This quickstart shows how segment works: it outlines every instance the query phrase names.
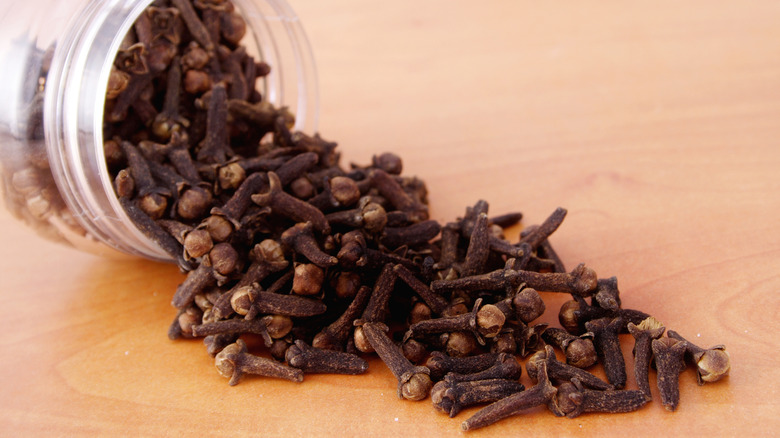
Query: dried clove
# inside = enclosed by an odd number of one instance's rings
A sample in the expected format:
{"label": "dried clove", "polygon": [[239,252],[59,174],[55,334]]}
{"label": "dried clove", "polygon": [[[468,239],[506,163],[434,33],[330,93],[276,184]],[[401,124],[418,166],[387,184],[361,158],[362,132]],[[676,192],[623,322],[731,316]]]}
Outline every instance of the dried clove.
{"label": "dried clove", "polygon": [[390,248],[397,248],[403,246],[412,246],[427,242],[439,234],[441,228],[438,222],[434,220],[427,220],[403,227],[398,228],[388,227],[384,227],[382,236],[380,240],[382,244]]}
{"label": "dried clove", "polygon": [[581,263],[570,273],[542,273],[530,271],[506,269],[502,269],[483,274],[451,280],[438,280],[433,282],[431,286],[434,291],[440,293],[456,290],[473,291],[481,289],[490,290],[498,290],[514,284],[526,283],[527,287],[542,291],[567,293],[580,296],[590,296],[597,286],[597,280],[595,272]]}
{"label": "dried clove", "polygon": [[661,322],[652,317],[643,320],[638,326],[631,323],[627,324],[629,332],[635,339],[633,350],[635,370],[635,376],[639,389],[650,399],[651,393],[649,379],[649,368],[652,361],[652,341],[658,339],[663,335],[665,328]]}
{"label": "dried clove", "polygon": [[627,333],[627,324],[630,322],[637,325],[652,315],[637,310],[620,308],[611,310],[589,304],[581,297],[577,296],[573,296],[574,300],[568,301],[561,306],[559,313],[559,321],[566,330],[573,334],[581,334],[585,332],[585,323],[592,320],[603,318],[613,318],[620,317],[623,323],[620,327],[620,333]]}
{"label": "dried clove", "polygon": [[511,306],[514,310],[516,317],[522,322],[527,324],[541,316],[545,312],[546,308],[544,302],[539,294],[534,288],[527,287],[523,284],[517,288],[519,289],[511,299]]}
{"label": "dried clove", "polygon": [[431,378],[436,381],[441,380],[446,374],[451,372],[461,374],[473,374],[487,369],[494,365],[499,355],[495,353],[485,353],[477,355],[465,357],[454,357],[446,355],[439,351],[434,351],[424,365],[430,370]]}
{"label": "dried clove", "polygon": [[347,339],[353,327],[353,323],[363,312],[368,302],[371,295],[371,289],[366,286],[362,286],[358,291],[356,296],[341,316],[335,321],[321,330],[314,338],[312,342],[313,346],[318,348],[332,350],[342,350]]}
{"label": "dried clove", "polygon": [[654,361],[657,371],[657,385],[659,389],[662,404],[667,410],[672,411],[676,410],[679,402],[679,375],[685,368],[684,356],[686,351],[686,342],[668,337],[652,340],[652,349],[654,356]]}
{"label": "dried clove", "polygon": [[369,177],[373,186],[376,187],[380,194],[387,199],[395,208],[408,214],[411,222],[420,222],[428,219],[428,210],[426,206],[408,195],[393,177],[382,169],[372,169],[369,173]]}
{"label": "dried clove", "polygon": [[330,227],[322,211],[313,206],[290,195],[283,191],[281,181],[276,173],[272,172],[268,172],[269,188],[266,193],[255,194],[251,196],[252,201],[261,206],[270,206],[273,212],[291,219],[300,223],[311,223],[313,227],[323,234],[328,234],[330,231]]}
{"label": "dried clove", "polygon": [[583,335],[577,336],[572,335],[562,329],[554,328],[549,328],[542,334],[542,338],[547,342],[556,346],[562,350],[565,354],[567,363],[578,368],[587,368],[597,362],[597,356],[592,339],[593,335],[589,333]]}
{"label": "dried clove", "polygon": [[241,315],[260,314],[270,314],[281,315],[298,318],[309,317],[320,315],[326,312],[327,306],[322,301],[293,295],[286,295],[267,291],[257,290],[251,286],[245,286],[236,291],[233,295],[231,301],[231,305],[236,312]]}
{"label": "dried clove", "polygon": [[302,263],[295,266],[292,287],[292,292],[296,294],[308,296],[320,294],[322,290],[322,286],[325,279],[325,270],[314,264]]}
{"label": "dried clove", "polygon": [[464,262],[461,268],[461,275],[465,277],[482,273],[487,262],[490,251],[488,228],[488,219],[486,213],[480,213],[475,222],[469,238],[469,243]]}
{"label": "dried clove", "polygon": [[235,319],[208,322],[198,325],[192,327],[192,335],[198,337],[203,337],[212,335],[229,334],[237,334],[250,333],[260,335],[263,339],[266,346],[270,346],[273,341],[273,339],[269,332],[269,322],[271,324],[273,317],[264,317],[264,318],[248,320],[235,318]]}
{"label": "dried clove", "polygon": [[616,310],[621,307],[621,303],[619,291],[617,285],[617,277],[614,276],[606,279],[599,279],[596,293],[592,296],[596,303],[597,302],[600,307],[609,310]]}
{"label": "dried clove", "polygon": [[269,377],[284,379],[295,382],[299,382],[303,381],[303,372],[299,369],[287,366],[272,360],[252,355],[247,352],[247,347],[243,340],[239,340],[223,348],[215,357],[215,364],[220,374],[224,377],[230,378],[229,385],[233,386],[239,383],[244,374],[254,374]]}
{"label": "dried clove", "polygon": [[343,235],[341,241],[341,248],[338,253],[337,257],[341,266],[347,269],[352,269],[366,265],[367,261],[365,254],[366,245],[366,239],[360,230],[353,230]]}
{"label": "dried clove", "polygon": [[557,393],[548,406],[553,413],[558,416],[565,416],[569,418],[574,418],[584,413],[590,412],[611,413],[621,413],[635,411],[649,402],[650,398],[641,390],[615,390],[599,391],[584,388],[579,380],[575,379],[571,382],[566,382],[557,387]]}
{"label": "dried clove", "polygon": [[538,369],[541,363],[545,364],[549,378],[561,381],[570,381],[577,378],[584,386],[597,390],[609,390],[615,388],[610,384],[605,382],[594,375],[586,371],[568,364],[558,361],[552,347],[547,346],[543,349],[533,354],[526,365],[527,373],[533,380],[537,380]]}
{"label": "dried clove", "polygon": [[546,363],[541,362],[537,373],[538,379],[538,383],[532,387],[524,391],[513,394],[491,404],[475,413],[475,414],[460,425],[463,430],[471,430],[487,426],[509,417],[519,414],[528,409],[538,406],[547,404],[557,393],[556,388],[552,385],[547,376]]}
{"label": "dried clove", "polygon": [[[373,322],[384,321],[388,312],[388,305],[395,284],[396,276],[391,265],[388,264],[383,268],[376,281],[372,292],[368,302],[365,307],[359,321],[366,322]],[[373,348],[370,342],[366,338],[363,332],[363,327],[355,321],[355,328],[353,336],[355,345],[357,349],[365,353],[373,352]]]}
{"label": "dried clove", "polygon": [[619,330],[623,322],[620,317],[611,319],[609,318],[603,318],[587,322],[585,325],[587,331],[593,333],[593,341],[597,354],[603,365],[608,380],[616,389],[620,389],[625,386],[627,378],[625,366],[625,361],[621,350],[618,336]]}
{"label": "dried clove", "polygon": [[485,379],[487,380],[463,381],[444,380],[435,384],[431,391],[431,398],[435,408],[448,414],[451,418],[455,416],[464,408],[478,404],[492,403],[524,390],[525,386],[515,381],[503,379]]}
{"label": "dried clove", "polygon": [[365,360],[354,354],[339,351],[318,349],[307,344],[301,340],[296,340],[286,351],[285,358],[290,366],[300,369],[305,373],[353,374],[363,374],[368,368],[368,364]]}
{"label": "dried clove", "polygon": [[195,270],[190,271],[183,283],[178,286],[172,300],[172,305],[177,308],[182,308],[188,305],[193,301],[195,296],[203,291],[208,287],[216,283],[216,279],[213,274],[213,269],[209,263],[203,261]]}
{"label": "dried clove", "polygon": [[716,345],[706,349],[699,347],[684,339],[677,332],[669,330],[667,334],[668,337],[686,342],[686,356],[689,361],[696,365],[697,373],[697,380],[700,385],[717,381],[728,375],[730,370],[730,358],[724,345]]}
{"label": "dried clove", "polygon": [[432,292],[429,287],[415,276],[409,269],[399,263],[393,268],[397,277],[410,286],[435,314],[440,315],[443,313],[447,305],[447,301],[443,297]]}
{"label": "dried clove", "polygon": [[367,322],[361,325],[365,338],[377,354],[398,379],[398,396],[409,400],[418,401],[426,398],[433,384],[429,376],[430,370],[423,366],[415,366],[406,359],[398,348],[386,334],[387,327],[380,323]]}
{"label": "dried clove", "polygon": [[500,353],[496,359],[496,362],[490,367],[484,370],[478,371],[473,373],[463,374],[452,372],[447,373],[444,377],[445,380],[453,382],[476,381],[490,379],[499,379],[518,380],[521,376],[522,372],[522,368],[520,364],[516,359],[514,355],[504,353]]}
{"label": "dried clove", "polygon": [[337,258],[322,251],[319,247],[313,233],[313,226],[311,222],[306,222],[297,224],[283,232],[281,236],[281,240],[283,244],[293,249],[299,254],[303,256],[316,265],[325,268],[336,265],[339,262]]}

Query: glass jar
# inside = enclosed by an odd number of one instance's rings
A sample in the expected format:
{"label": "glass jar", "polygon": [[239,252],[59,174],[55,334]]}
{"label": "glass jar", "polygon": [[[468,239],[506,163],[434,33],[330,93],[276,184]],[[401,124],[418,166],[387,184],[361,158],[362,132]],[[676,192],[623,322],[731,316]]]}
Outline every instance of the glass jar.
{"label": "glass jar", "polygon": [[[65,243],[79,249],[106,255],[122,253],[171,262],[171,257],[138,229],[125,212],[115,194],[104,155],[103,122],[105,99],[110,71],[123,38],[152,0],[26,0],[0,6],[0,173],[0,185],[7,210],[46,238]],[[249,54],[271,66],[271,73],[257,82],[265,100],[279,107],[286,106],[296,117],[295,129],[314,133],[318,119],[318,97],[315,66],[308,41],[296,15],[284,0],[233,0],[236,10],[246,20],[247,32],[242,42]]]}

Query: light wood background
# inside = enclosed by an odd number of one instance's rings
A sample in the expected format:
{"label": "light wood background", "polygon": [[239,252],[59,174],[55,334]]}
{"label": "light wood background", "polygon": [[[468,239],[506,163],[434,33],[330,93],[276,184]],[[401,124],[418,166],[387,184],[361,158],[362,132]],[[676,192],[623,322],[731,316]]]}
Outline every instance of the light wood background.
{"label": "light wood background", "polygon": [[[540,409],[468,435],[697,436],[774,436],[780,424],[778,316],[780,301],[780,2],[735,2],[690,1],[622,2],[585,2],[397,0],[392,2],[289,0],[307,29],[318,65],[322,99],[320,132],[339,143],[345,162],[367,162],[373,154],[392,150],[404,157],[405,171],[427,180],[434,218],[450,221],[481,197],[490,203],[492,214],[523,210],[525,226],[541,222],[557,206],[567,207],[570,215],[551,240],[569,267],[585,261],[603,277],[617,275],[625,307],[643,309],[701,345],[726,344],[734,365],[729,379],[699,388],[692,368],[681,374],[681,405],[676,413],[665,412],[658,399],[635,414],[587,415],[568,421]],[[165,332],[175,313],[168,303],[182,277],[174,266],[138,260],[120,261],[99,258],[40,240],[4,213],[0,217],[0,343],[1,435],[70,435],[457,436],[471,409],[452,419],[435,411],[429,402],[399,401],[391,374],[376,359],[363,377],[309,376],[303,384],[249,378],[233,388],[219,375],[199,341],[169,342]],[[544,319],[555,325],[559,298],[551,298]],[[624,341],[624,351],[630,358],[631,338]]]}

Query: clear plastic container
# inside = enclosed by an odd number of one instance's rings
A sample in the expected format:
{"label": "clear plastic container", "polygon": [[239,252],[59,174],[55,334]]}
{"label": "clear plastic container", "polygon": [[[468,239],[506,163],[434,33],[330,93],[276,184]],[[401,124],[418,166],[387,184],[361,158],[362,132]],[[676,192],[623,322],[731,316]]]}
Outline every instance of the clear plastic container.
{"label": "clear plastic container", "polygon": [[[0,9],[0,184],[7,209],[46,238],[65,243],[79,249],[106,255],[121,253],[168,261],[172,258],[136,228],[118,201],[105,162],[102,131],[106,90],[111,67],[124,36],[152,0],[26,0],[4,3]],[[265,99],[276,106],[287,106],[296,117],[295,129],[313,133],[317,129],[318,97],[315,67],[309,44],[297,17],[284,0],[233,0],[236,9],[246,20],[247,32],[242,43],[255,58],[264,61],[272,67],[270,74],[257,84]]]}

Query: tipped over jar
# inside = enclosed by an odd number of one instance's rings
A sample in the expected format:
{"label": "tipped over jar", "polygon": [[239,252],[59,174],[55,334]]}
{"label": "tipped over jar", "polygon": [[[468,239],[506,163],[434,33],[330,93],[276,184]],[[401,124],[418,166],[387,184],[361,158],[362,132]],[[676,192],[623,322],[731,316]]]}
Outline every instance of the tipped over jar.
{"label": "tipped over jar", "polygon": [[[166,145],[175,137],[187,136],[201,144],[207,122],[207,108],[212,86],[222,83],[230,97],[242,94],[247,105],[269,104],[290,114],[290,128],[310,132],[317,128],[318,100],[315,65],[308,42],[294,11],[282,0],[85,0],[64,2],[57,0],[32,0],[0,5],[0,186],[7,210],[45,238],[98,254],[122,253],[171,262],[174,258],[144,232],[130,216],[117,193],[120,188],[116,169],[111,169],[112,157],[122,145],[116,138],[129,138],[136,147],[142,142]],[[177,86],[185,95],[174,105],[164,102],[169,83],[176,80],[171,68],[180,72]],[[181,107],[188,112],[193,105],[204,105],[196,118],[176,117]],[[204,52],[209,59],[197,59]]]}

